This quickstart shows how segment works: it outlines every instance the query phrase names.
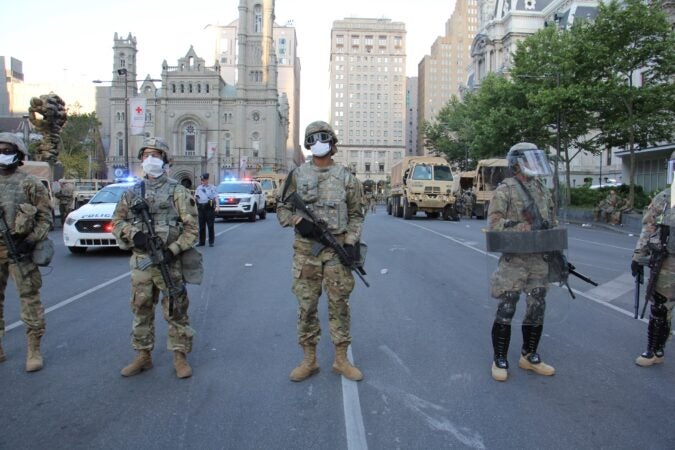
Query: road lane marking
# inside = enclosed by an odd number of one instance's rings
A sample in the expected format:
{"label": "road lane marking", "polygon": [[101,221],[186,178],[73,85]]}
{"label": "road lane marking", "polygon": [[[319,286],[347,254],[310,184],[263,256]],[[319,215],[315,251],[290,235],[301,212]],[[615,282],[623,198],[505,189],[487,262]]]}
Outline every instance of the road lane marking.
{"label": "road lane marking", "polygon": [[[99,290],[124,278],[130,276],[131,272],[126,273],[118,276],[71,297],[45,309],[45,314],[46,314],[65,306],[83,297]],[[22,321],[17,321],[6,327],[5,331],[7,332],[22,325]],[[243,224],[237,224],[216,234],[218,236],[241,226]]]}
{"label": "road lane marking", "polygon": [[605,247],[613,248],[617,249],[630,251],[634,251],[634,248],[629,248],[618,246],[607,244],[590,241],[576,238],[568,238],[569,240],[573,240],[589,244]]}
{"label": "road lane marking", "polygon": [[[341,375],[341,381],[343,396],[343,408],[345,419],[347,446],[348,450],[368,450],[365,432],[358,390],[358,383],[350,380]],[[348,349],[348,357],[353,365],[352,345]]]}
{"label": "road lane marking", "polygon": [[[99,290],[124,278],[130,276],[131,272],[126,273],[118,276],[71,297],[45,309],[45,314],[49,313],[53,311],[69,304],[81,298]],[[6,329],[7,332],[21,325],[22,323],[20,320],[9,325]]]}
{"label": "road lane marking", "polygon": [[615,279],[586,291],[587,294],[604,301],[607,302],[611,301],[634,290],[634,278],[627,272],[615,278]]}

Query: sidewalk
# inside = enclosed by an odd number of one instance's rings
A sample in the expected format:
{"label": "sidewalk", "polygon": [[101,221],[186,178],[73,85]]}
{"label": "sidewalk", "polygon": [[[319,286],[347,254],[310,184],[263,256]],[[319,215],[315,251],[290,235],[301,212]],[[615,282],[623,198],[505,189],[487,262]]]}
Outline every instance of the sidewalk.
{"label": "sidewalk", "polygon": [[619,225],[614,225],[602,222],[593,222],[593,214],[591,210],[572,208],[560,210],[559,218],[562,223],[566,222],[588,226],[607,229],[616,232],[626,234],[632,234],[638,236],[641,230],[642,224],[642,214],[636,213],[622,214],[621,221],[623,222]]}

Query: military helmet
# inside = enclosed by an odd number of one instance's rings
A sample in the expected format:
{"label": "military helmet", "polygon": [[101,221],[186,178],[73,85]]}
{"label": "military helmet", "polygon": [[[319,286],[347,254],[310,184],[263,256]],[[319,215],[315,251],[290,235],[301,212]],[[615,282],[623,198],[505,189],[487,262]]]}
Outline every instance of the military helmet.
{"label": "military helmet", "polygon": [[510,170],[515,174],[521,172],[526,176],[530,177],[537,176],[546,176],[551,175],[551,170],[549,162],[545,152],[539,149],[535,144],[526,142],[521,142],[512,146],[507,154],[507,163]]}
{"label": "military helmet", "polygon": [[[309,150],[312,145],[317,141],[326,142],[331,141],[331,149],[332,155],[338,151],[336,146],[338,139],[331,125],[323,121],[314,121],[307,126],[305,132],[304,144],[305,148]],[[325,135],[321,135],[321,133],[325,133]]]}
{"label": "military helmet", "polygon": [[28,155],[27,149],[25,144],[22,139],[18,138],[15,134],[7,132],[0,132],[0,142],[8,143],[16,147],[19,152],[19,159],[21,160],[25,159]]}
{"label": "military helmet", "polygon": [[162,138],[155,137],[146,137],[143,142],[138,154],[138,159],[142,160],[143,151],[148,148],[157,150],[162,152],[164,162],[168,164],[169,162],[169,148]]}

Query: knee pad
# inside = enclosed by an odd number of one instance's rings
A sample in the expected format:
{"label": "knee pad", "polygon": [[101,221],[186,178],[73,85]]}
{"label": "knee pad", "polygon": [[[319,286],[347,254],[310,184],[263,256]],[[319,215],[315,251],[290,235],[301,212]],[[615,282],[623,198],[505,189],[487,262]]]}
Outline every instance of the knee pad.
{"label": "knee pad", "polygon": [[527,294],[530,296],[535,299],[535,300],[540,301],[544,300],[547,292],[547,289],[543,287],[538,287],[533,289]]}
{"label": "knee pad", "polygon": [[515,314],[516,308],[516,304],[519,298],[519,292],[515,291],[506,291],[500,298],[500,303],[497,310],[496,317],[498,322],[504,324],[509,324]]}

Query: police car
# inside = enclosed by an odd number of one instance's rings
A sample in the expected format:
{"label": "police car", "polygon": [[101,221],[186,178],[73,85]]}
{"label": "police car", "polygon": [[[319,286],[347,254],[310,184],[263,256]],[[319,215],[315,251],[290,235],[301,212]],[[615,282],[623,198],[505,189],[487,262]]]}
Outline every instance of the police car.
{"label": "police car", "polygon": [[216,216],[226,219],[233,217],[246,217],[249,221],[254,222],[258,216],[261,220],[266,218],[265,196],[259,181],[243,179],[243,180],[226,179],[217,186],[218,198],[216,212]]}
{"label": "police car", "polygon": [[115,248],[119,247],[115,238],[112,233],[112,216],[117,203],[125,191],[133,188],[136,183],[132,181],[109,184],[96,193],[89,202],[73,211],[67,217],[63,229],[63,237],[64,245],[73,253],[80,254],[85,252],[89,248]]}

